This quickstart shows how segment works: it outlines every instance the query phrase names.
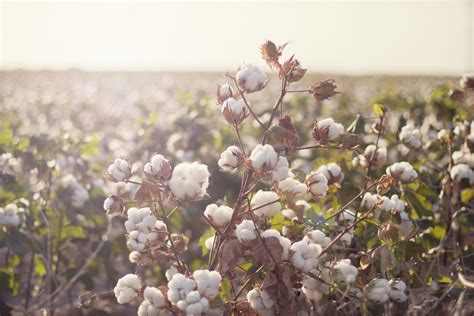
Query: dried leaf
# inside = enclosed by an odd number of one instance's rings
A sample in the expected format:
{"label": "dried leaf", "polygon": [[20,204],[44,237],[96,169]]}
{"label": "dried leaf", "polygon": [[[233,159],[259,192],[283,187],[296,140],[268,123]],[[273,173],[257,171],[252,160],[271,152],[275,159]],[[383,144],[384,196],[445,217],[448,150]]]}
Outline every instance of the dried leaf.
{"label": "dried leaf", "polygon": [[277,262],[281,262],[283,253],[283,248],[279,241],[276,237],[267,237],[263,241],[259,238],[257,244],[252,247],[252,255],[256,261],[265,264],[273,264],[273,258]]}
{"label": "dried leaf", "polygon": [[297,131],[294,127],[292,123],[291,118],[287,115],[285,115],[281,120],[280,118],[279,124],[284,130],[283,137],[282,141],[284,145],[286,153],[289,154],[294,153],[298,145],[299,139],[299,135]]}
{"label": "dried leaf", "polygon": [[334,91],[338,88],[337,87],[335,83],[335,80],[331,79],[327,79],[317,83],[310,87],[309,92],[309,93],[313,95],[317,101],[321,101],[325,100],[330,99],[335,95],[339,93],[340,92]]}
{"label": "dried leaf", "polygon": [[345,134],[341,134],[340,138],[341,142],[341,148],[344,150],[353,149],[357,148],[360,145],[361,141],[361,136],[356,134],[343,133]]}
{"label": "dried leaf", "polygon": [[219,265],[217,269],[222,275],[224,275],[231,271],[243,255],[243,251],[240,242],[236,239],[232,239],[224,241],[221,251],[219,253]]}

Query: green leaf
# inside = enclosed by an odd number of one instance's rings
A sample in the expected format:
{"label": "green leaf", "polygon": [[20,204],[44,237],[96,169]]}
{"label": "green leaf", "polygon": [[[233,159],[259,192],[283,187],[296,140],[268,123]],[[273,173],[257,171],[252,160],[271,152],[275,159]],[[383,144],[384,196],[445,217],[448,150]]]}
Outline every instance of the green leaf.
{"label": "green leaf", "polygon": [[469,203],[470,200],[474,198],[474,188],[470,188],[463,190],[461,194],[461,199],[462,203],[466,204]]}
{"label": "green leaf", "polygon": [[425,216],[431,216],[433,215],[431,203],[422,195],[415,192],[414,191],[407,188],[405,196],[407,200],[407,201],[415,211],[419,218],[421,218]]}
{"label": "green leaf", "polygon": [[34,274],[40,276],[46,275],[47,271],[45,266],[44,265],[43,261],[38,257],[40,256],[35,255],[34,262],[35,267],[34,270]]}
{"label": "green leaf", "polygon": [[4,146],[8,144],[9,144],[13,137],[13,133],[12,130],[8,129],[6,129],[0,131],[0,146]]}

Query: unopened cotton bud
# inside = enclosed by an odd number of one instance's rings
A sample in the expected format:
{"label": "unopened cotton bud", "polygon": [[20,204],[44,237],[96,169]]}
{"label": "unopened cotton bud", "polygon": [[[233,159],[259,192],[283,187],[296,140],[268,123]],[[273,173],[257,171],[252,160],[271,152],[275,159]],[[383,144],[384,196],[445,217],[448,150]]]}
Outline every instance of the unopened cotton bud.
{"label": "unopened cotton bud", "polygon": [[312,137],[318,142],[322,144],[326,144],[329,142],[334,142],[338,140],[340,136],[344,131],[343,125],[334,122],[333,118],[327,118],[320,121],[317,121],[313,129],[312,133]]}
{"label": "unopened cotton bud", "polygon": [[144,167],[144,171],[147,176],[158,180],[164,180],[169,178],[171,174],[171,166],[170,162],[163,156],[158,154],[152,157],[151,162],[147,163]]}
{"label": "unopened cotton bud", "polygon": [[219,206],[215,204],[211,204],[206,207],[204,214],[212,223],[218,227],[222,227],[228,224],[231,218],[233,213],[233,209],[225,205]]}
{"label": "unopened cotton bud", "polygon": [[229,84],[221,84],[223,85],[219,85],[217,89],[217,98],[218,104],[221,104],[234,95],[233,90]]}
{"label": "unopened cotton bud", "polygon": [[262,72],[261,72],[259,68],[251,64],[243,64],[239,69],[236,75],[236,79],[239,86],[243,91],[247,93],[251,93],[262,90],[268,82],[267,76]]}
{"label": "unopened cotton bud", "polygon": [[414,170],[410,163],[403,161],[402,162],[398,162],[393,164],[386,169],[386,173],[397,181],[399,181],[403,183],[408,183],[412,182],[416,180],[418,176],[417,172]]}
{"label": "unopened cotton bud", "polygon": [[226,171],[231,171],[238,167],[242,154],[241,150],[236,146],[229,146],[225,151],[221,153],[220,158],[218,161],[218,164],[220,168]]}
{"label": "unopened cotton bud", "polygon": [[344,173],[343,173],[341,168],[338,164],[334,163],[330,163],[321,166],[315,171],[322,173],[326,177],[328,181],[328,185],[331,185],[336,183],[340,183],[343,181],[344,177]]}
{"label": "unopened cotton bud", "polygon": [[314,199],[320,199],[324,198],[327,194],[328,189],[328,185],[327,178],[322,173],[315,171],[313,171],[306,177],[305,182],[309,192]]}
{"label": "unopened cotton bud", "polygon": [[108,168],[108,175],[111,180],[117,182],[122,182],[127,180],[131,175],[131,167],[129,162],[123,159],[119,158],[115,159],[113,164],[111,164]]}
{"label": "unopened cotton bud", "polygon": [[265,191],[259,190],[253,197],[251,201],[251,207],[253,211],[257,216],[269,218],[281,211],[281,205],[277,193],[270,191]]}
{"label": "unopened cotton bud", "polygon": [[248,117],[249,113],[250,113],[248,108],[243,99],[239,99],[237,100],[231,97],[226,100],[222,105],[221,110],[225,118],[230,124],[235,125],[239,125],[244,119]]}

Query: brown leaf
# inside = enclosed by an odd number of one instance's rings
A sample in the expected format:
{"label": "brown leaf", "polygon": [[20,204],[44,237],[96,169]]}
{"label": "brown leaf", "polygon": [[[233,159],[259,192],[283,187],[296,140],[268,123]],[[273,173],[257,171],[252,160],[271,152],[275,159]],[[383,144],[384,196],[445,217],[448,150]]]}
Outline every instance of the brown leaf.
{"label": "brown leaf", "polygon": [[268,237],[263,240],[258,239],[257,243],[252,247],[252,255],[256,261],[265,264],[273,264],[273,258],[277,262],[281,262],[283,253],[283,249],[277,237]]}
{"label": "brown leaf", "polygon": [[383,195],[390,190],[390,189],[395,183],[395,182],[394,178],[388,175],[383,175],[378,181],[378,186],[377,184],[376,190],[379,195]]}
{"label": "brown leaf", "polygon": [[293,125],[291,120],[291,116],[285,115],[281,120],[280,118],[279,125],[284,129],[282,142],[284,143],[286,153],[289,154],[294,153],[298,145],[299,139],[299,135],[297,131]]}
{"label": "brown leaf", "polygon": [[360,135],[356,134],[344,133],[340,135],[341,144],[341,148],[344,150],[353,149],[357,148],[360,144],[361,143],[361,139]]}
{"label": "brown leaf", "polygon": [[298,60],[294,58],[294,55],[284,63],[279,73],[280,79],[282,79],[286,77],[288,83],[291,83],[300,81],[306,73],[307,69],[302,68]]}
{"label": "brown leaf", "polygon": [[313,95],[317,101],[322,101],[327,99],[331,99],[334,95],[338,94],[340,92],[334,91],[338,88],[337,87],[335,83],[335,80],[331,79],[327,79],[317,83],[310,87],[309,92],[309,93]]}
{"label": "brown leaf", "polygon": [[281,67],[278,60],[282,53],[282,52],[286,45],[286,43],[282,45],[277,47],[272,41],[267,40],[264,44],[261,45],[260,50],[262,57],[267,63],[271,68],[279,68]]}
{"label": "brown leaf", "polygon": [[243,255],[243,250],[240,242],[236,239],[225,240],[219,253],[219,265],[216,269],[223,275],[224,275],[231,271]]}

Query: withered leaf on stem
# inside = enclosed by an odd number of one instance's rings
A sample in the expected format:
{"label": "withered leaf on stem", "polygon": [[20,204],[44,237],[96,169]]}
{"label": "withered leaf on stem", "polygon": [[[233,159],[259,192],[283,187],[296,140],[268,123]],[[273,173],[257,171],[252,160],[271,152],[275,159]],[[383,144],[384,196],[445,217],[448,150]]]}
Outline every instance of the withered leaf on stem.
{"label": "withered leaf on stem", "polygon": [[288,264],[283,264],[267,274],[264,280],[262,285],[262,289],[266,291],[272,299],[272,300],[278,304],[278,310],[280,314],[290,314],[296,310],[296,305],[295,307],[296,299],[295,301],[296,295],[293,286],[291,278],[292,274],[292,269]]}
{"label": "withered leaf on stem", "polygon": [[221,275],[224,275],[231,271],[243,255],[243,250],[240,242],[236,239],[225,240],[222,246],[221,250],[219,253],[219,264],[217,268]]}
{"label": "withered leaf on stem", "polygon": [[145,183],[142,183],[135,193],[134,198],[138,205],[138,207],[142,205],[144,201],[152,201],[156,197],[156,193],[154,192],[155,188],[152,186]]}
{"label": "withered leaf on stem", "polygon": [[281,55],[283,50],[287,44],[287,43],[277,47],[272,41],[267,40],[264,44],[261,45],[260,50],[262,57],[267,63],[270,67],[271,68],[280,68],[281,66],[279,63],[279,58]]}
{"label": "withered leaf on stem", "polygon": [[273,264],[273,258],[277,262],[281,262],[283,253],[283,248],[279,241],[276,237],[268,237],[263,240],[258,239],[257,243],[252,247],[252,255],[256,261],[265,264]]}
{"label": "withered leaf on stem", "polygon": [[395,183],[395,179],[388,175],[383,175],[378,181],[378,186],[377,184],[376,190],[379,195],[383,195],[390,190],[390,189]]}
{"label": "withered leaf on stem", "polygon": [[340,138],[341,142],[341,147],[343,150],[354,149],[358,147],[360,145],[361,141],[361,136],[356,134],[344,133],[345,134],[341,134]]}
{"label": "withered leaf on stem", "polygon": [[282,79],[286,77],[288,83],[292,83],[300,81],[304,76],[307,70],[307,69],[302,68],[298,60],[294,58],[293,54],[284,64],[279,73],[280,79]]}
{"label": "withered leaf on stem", "polygon": [[284,130],[282,142],[284,143],[286,153],[289,154],[294,153],[298,145],[299,139],[299,135],[292,123],[290,116],[286,115],[281,119],[280,118],[279,124]]}
{"label": "withered leaf on stem", "polygon": [[321,101],[325,100],[330,99],[334,96],[340,92],[336,91],[337,87],[335,83],[335,80],[331,79],[327,79],[314,84],[309,89],[309,93],[313,95],[317,101]]}

